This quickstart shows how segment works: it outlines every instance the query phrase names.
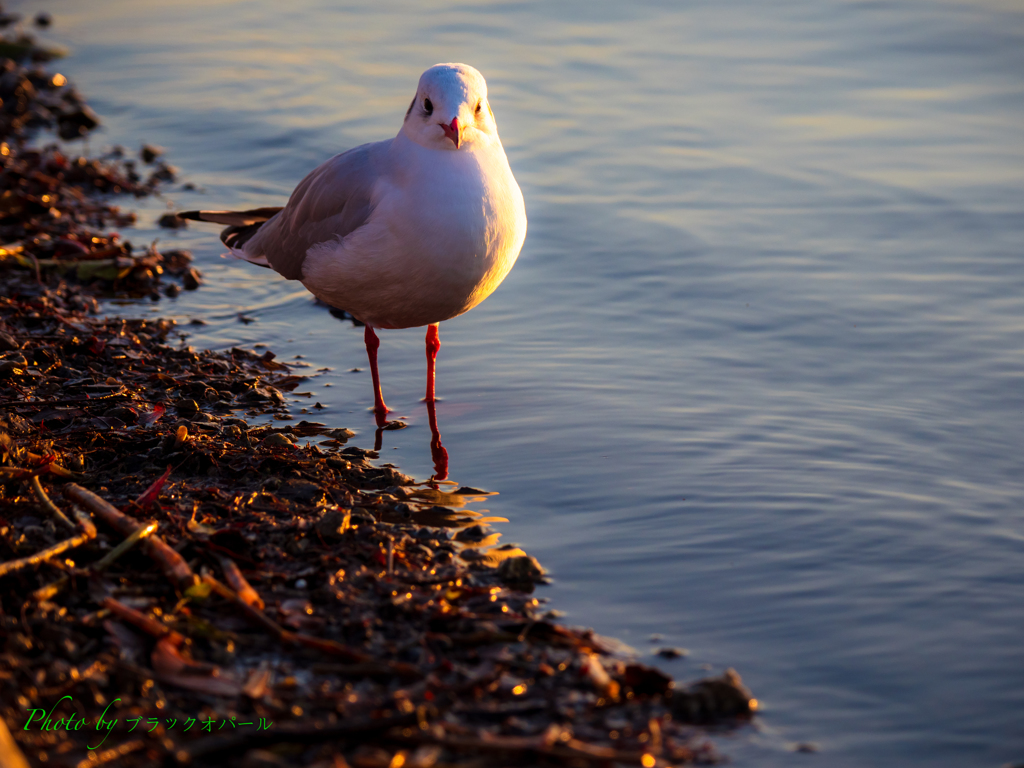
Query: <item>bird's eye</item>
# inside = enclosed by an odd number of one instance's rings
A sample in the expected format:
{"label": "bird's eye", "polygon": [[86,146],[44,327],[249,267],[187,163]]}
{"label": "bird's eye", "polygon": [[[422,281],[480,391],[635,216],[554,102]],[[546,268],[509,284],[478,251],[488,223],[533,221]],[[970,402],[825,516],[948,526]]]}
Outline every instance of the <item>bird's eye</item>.
{"label": "bird's eye", "polygon": [[482,101],[478,101],[478,102],[475,109],[476,114],[480,114],[482,107]]}
{"label": "bird's eye", "polygon": [[429,98],[425,98],[424,103],[424,109],[427,115],[432,115],[433,107],[432,103]]}

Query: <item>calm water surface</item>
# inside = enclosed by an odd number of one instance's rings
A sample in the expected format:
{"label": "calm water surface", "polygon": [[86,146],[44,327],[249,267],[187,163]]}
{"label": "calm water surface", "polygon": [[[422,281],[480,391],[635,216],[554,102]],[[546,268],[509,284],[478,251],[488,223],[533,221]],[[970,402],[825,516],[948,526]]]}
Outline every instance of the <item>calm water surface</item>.
{"label": "calm water surface", "polygon": [[[735,665],[764,706],[755,725],[721,738],[737,766],[995,766],[1024,759],[1024,356],[1024,7],[1010,0],[867,2],[514,3],[162,2],[35,0],[17,4],[24,13],[46,7],[57,19],[49,37],[73,50],[62,66],[106,120],[90,148],[154,141],[202,192],[170,191],[165,200],[142,201],[135,241],[190,247],[208,279],[202,290],[156,306],[161,314],[205,320],[188,341],[198,347],[266,343],[281,356],[335,369],[313,380],[314,398],[329,406],[318,419],[358,430],[361,445],[372,441],[370,382],[360,332],[314,306],[302,287],[242,263],[221,261],[214,227],[162,232],[152,224],[164,208],[278,205],[307,171],[339,150],[396,133],[420,72],[437,61],[466,61],[486,74],[503,141],[527,202],[531,228],[518,265],[494,297],[441,329],[439,423],[455,480],[501,492],[490,511],[509,518],[502,539],[521,543],[552,570],[557,582],[545,592],[573,623],[592,625],[647,652],[651,632],[692,653],[664,666],[683,680]],[[424,406],[422,331],[383,332],[382,371],[386,400],[413,426],[385,436],[385,456],[421,478],[432,472]],[[820,746],[817,756],[792,753],[805,740]]]}

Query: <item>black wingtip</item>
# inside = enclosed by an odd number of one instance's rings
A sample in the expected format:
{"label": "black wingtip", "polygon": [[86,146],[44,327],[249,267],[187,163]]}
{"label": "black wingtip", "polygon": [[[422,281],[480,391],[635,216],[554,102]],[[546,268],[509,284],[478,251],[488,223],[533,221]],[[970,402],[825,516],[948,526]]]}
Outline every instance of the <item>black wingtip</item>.
{"label": "black wingtip", "polygon": [[193,220],[198,221],[202,221],[201,211],[197,210],[190,211],[186,211],[178,212],[177,215],[179,218]]}

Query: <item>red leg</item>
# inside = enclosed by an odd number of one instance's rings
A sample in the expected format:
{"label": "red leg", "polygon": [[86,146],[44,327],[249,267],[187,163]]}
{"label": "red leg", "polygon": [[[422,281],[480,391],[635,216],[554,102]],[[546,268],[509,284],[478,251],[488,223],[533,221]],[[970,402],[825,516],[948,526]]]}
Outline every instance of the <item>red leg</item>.
{"label": "red leg", "polygon": [[427,377],[425,401],[431,403],[435,401],[435,362],[437,354],[440,348],[440,343],[438,333],[438,324],[435,323],[428,326],[425,342],[426,346],[427,368]]}
{"label": "red leg", "polygon": [[364,336],[371,372],[375,403],[374,410],[378,426],[382,426],[389,410],[383,401],[380,383],[377,361],[377,352],[380,343],[371,325],[366,325]]}

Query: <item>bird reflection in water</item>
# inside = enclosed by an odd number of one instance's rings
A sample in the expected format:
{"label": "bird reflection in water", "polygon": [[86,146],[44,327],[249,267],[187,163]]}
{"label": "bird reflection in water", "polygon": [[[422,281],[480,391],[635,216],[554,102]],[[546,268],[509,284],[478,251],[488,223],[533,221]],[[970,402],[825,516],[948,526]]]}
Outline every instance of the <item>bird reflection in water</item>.
{"label": "bird reflection in water", "polygon": [[[430,481],[442,481],[448,479],[448,465],[449,459],[447,450],[443,446],[437,422],[435,400],[426,400],[428,419],[431,435],[430,449],[435,471]],[[383,443],[383,433],[392,422],[385,421],[382,426],[379,416],[375,433],[374,450],[380,451]]]}

